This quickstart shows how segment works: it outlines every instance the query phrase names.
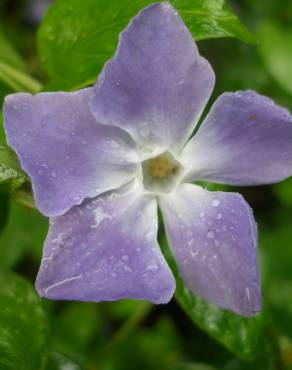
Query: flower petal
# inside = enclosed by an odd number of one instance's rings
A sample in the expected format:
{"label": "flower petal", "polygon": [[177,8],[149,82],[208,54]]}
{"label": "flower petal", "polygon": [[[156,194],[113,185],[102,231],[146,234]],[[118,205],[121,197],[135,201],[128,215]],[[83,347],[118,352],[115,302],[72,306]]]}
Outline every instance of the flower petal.
{"label": "flower petal", "polygon": [[74,205],[78,204],[86,197],[92,197],[126,183],[131,179],[136,168],[135,163],[130,163],[135,157],[135,145],[128,134],[119,129],[97,124],[89,108],[89,99],[92,93],[92,89],[86,89],[73,93],[43,93],[34,96],[22,93],[8,96],[5,101],[4,112],[4,123],[9,145],[17,152],[24,170],[30,174],[38,208],[46,215],[51,216],[62,214]]}
{"label": "flower petal", "polygon": [[209,114],[196,134],[187,145],[182,154],[182,161],[190,170],[187,180],[204,180],[235,185],[253,185],[274,183],[292,175],[292,117],[288,111],[278,106],[270,99],[251,91],[233,93],[226,93],[220,96],[214,104]]}
{"label": "flower petal", "polygon": [[224,308],[245,316],[251,316],[261,308],[261,300],[257,262],[256,248],[257,236],[256,225],[250,208],[241,196],[235,193],[211,192],[206,191],[199,187],[189,184],[184,184],[178,190],[176,194],[162,198],[161,203],[163,215],[170,247],[175,259],[182,277],[188,287],[194,292],[213,303]]}
{"label": "flower petal", "polygon": [[92,100],[92,108],[97,121],[103,124],[118,126],[128,131],[138,143],[153,149],[158,145],[173,149],[180,148],[186,141],[193,129],[213,89],[215,77],[212,69],[207,61],[201,57],[189,31],[176,11],[167,3],[156,3],[144,9],[133,19],[127,29],[121,34],[117,51],[112,60],[107,63],[94,89],[94,96]]}
{"label": "flower petal", "polygon": [[44,254],[36,285],[40,295],[53,299],[77,300],[86,301],[109,301],[125,298],[144,299],[157,303],[167,303],[171,298],[175,288],[175,282],[173,276],[162,255],[157,240],[157,207],[155,199],[149,196],[141,196],[133,192],[127,193],[112,193],[100,196],[93,200],[85,201],[82,205],[74,207],[66,214],[53,219],[45,245]]}

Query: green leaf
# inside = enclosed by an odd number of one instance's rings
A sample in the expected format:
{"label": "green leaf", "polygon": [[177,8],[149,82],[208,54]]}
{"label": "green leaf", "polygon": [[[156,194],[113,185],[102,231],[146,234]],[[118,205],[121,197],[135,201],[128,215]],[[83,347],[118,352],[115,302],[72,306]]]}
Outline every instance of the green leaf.
{"label": "green leaf", "polygon": [[12,272],[0,272],[0,366],[1,370],[40,370],[43,365],[48,333],[46,317],[42,309],[40,299],[36,296],[32,285]]}
{"label": "green leaf", "polygon": [[7,191],[12,191],[19,187],[23,184],[28,180],[25,174],[21,169],[18,162],[17,158],[14,152],[7,146],[3,144],[0,144],[0,189]]}
{"label": "green leaf", "polygon": [[28,209],[12,201],[10,203],[10,208],[9,217],[5,228],[0,235],[0,268],[14,267],[24,254],[28,254],[33,255],[38,262],[39,263],[43,242],[47,233],[48,225],[47,219],[37,211]]}
{"label": "green leaf", "polygon": [[55,352],[49,353],[49,357],[46,365],[45,370],[82,370],[80,366],[75,363],[63,355],[59,353]]}
{"label": "green leaf", "polygon": [[1,111],[0,113],[0,144],[4,144],[6,143],[4,130],[3,125],[3,117]]}
{"label": "green leaf", "polygon": [[238,356],[247,359],[252,359],[257,353],[259,338],[263,328],[263,315],[260,314],[252,318],[245,318],[228,311],[219,308],[209,303],[205,300],[193,294],[190,290],[186,288],[178,273],[173,259],[168,248],[166,239],[163,234],[160,239],[160,243],[168,262],[172,269],[176,279],[176,292],[175,296],[178,302],[187,314],[195,324],[212,337]]}
{"label": "green leaf", "polygon": [[292,186],[292,177],[290,177],[290,178],[275,185],[273,187],[274,192],[278,198],[284,206],[288,206],[292,207],[292,190],[291,192]]}
{"label": "green leaf", "polygon": [[19,165],[18,160],[15,154],[11,149],[7,147],[6,142],[5,135],[3,127],[3,119],[0,111],[0,190],[5,191],[12,193],[14,199],[18,202],[30,208],[35,208],[35,205],[32,193],[28,179],[25,173],[21,170]]}
{"label": "green leaf", "polygon": [[243,318],[225,310],[219,308],[210,304],[206,301],[192,294],[184,285],[182,281],[177,279],[176,298],[181,306],[190,317],[199,327],[210,335],[215,339],[220,342],[231,351],[240,357],[250,359],[254,357],[257,351],[258,345],[258,340],[262,327],[262,319],[261,314],[253,318]]}
{"label": "green leaf", "polygon": [[97,346],[100,347],[102,343],[96,343],[100,336],[102,325],[102,320],[98,310],[99,306],[93,303],[75,302],[71,302],[68,306],[64,307],[62,311],[58,316],[54,316],[51,318],[52,336],[52,348],[56,351],[64,354],[81,364],[84,359],[84,354],[94,339]]}
{"label": "green leaf", "polygon": [[170,1],[179,12],[193,35],[195,41],[214,38],[229,37],[237,38],[247,43],[255,43],[256,39],[243,25],[235,14],[230,9],[224,0],[172,0]]}
{"label": "green leaf", "polygon": [[271,22],[261,24],[258,30],[259,47],[259,51],[263,61],[268,71],[278,84],[289,93],[292,94],[292,65],[291,61],[292,47],[292,28],[284,29],[280,27],[277,23]]}
{"label": "green leaf", "polygon": [[[150,0],[124,0],[121,4],[120,0],[58,0],[51,6],[41,26],[38,36],[38,45],[42,60],[53,80],[51,87],[64,89],[68,90],[85,86],[94,82],[103,65],[114,53],[117,43],[119,34],[127,25],[132,17],[136,15],[140,9],[154,2]],[[236,37],[247,42],[254,42],[253,36],[245,28],[238,19],[228,8],[223,0],[172,0],[171,3],[177,8],[196,40],[200,40],[221,37]]]}
{"label": "green leaf", "polygon": [[[0,234],[3,229],[4,229],[6,225],[8,220],[9,210],[9,198],[7,194],[3,193],[0,192],[0,202],[1,206],[0,219]],[[1,252],[1,247],[0,250]],[[0,237],[1,239],[1,235]],[[0,257],[1,259],[1,255]]]}

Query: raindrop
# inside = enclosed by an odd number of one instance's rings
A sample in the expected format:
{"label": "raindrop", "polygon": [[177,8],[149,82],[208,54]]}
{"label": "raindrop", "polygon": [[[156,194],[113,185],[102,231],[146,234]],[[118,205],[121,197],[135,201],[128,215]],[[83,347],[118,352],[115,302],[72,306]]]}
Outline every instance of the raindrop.
{"label": "raindrop", "polygon": [[212,231],[208,231],[207,236],[207,238],[212,239],[214,238],[214,233]]}
{"label": "raindrop", "polygon": [[220,203],[220,200],[218,199],[214,199],[212,202],[212,206],[214,207],[218,207]]}

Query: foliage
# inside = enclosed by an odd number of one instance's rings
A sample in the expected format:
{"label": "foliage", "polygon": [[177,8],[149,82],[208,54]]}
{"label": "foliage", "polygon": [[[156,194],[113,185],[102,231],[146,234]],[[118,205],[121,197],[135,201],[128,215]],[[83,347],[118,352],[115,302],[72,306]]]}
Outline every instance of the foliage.
{"label": "foliage", "polygon": [[[251,319],[242,318],[213,306],[193,294],[183,285],[168,249],[164,233],[160,232],[160,242],[176,277],[177,287],[175,300],[167,306],[153,306],[146,302],[125,300],[118,302],[94,304],[90,303],[41,301],[36,295],[33,286],[41,256],[41,248],[47,232],[48,222],[34,207],[29,179],[22,170],[15,154],[6,143],[2,116],[0,112],[0,368],[4,370],[128,370],[140,368],[148,370],[279,370],[292,368],[292,259],[291,240],[292,186],[291,179],[273,186],[243,190],[244,195],[253,207],[260,226],[260,256],[265,307],[262,313]],[[35,93],[41,90],[73,90],[93,83],[104,64],[114,53],[120,32],[140,9],[153,2],[149,0],[55,0],[40,25],[30,24],[29,9],[36,1],[3,0],[0,5],[0,102],[9,93],[23,91]],[[292,82],[291,57],[292,53],[291,4],[284,0],[268,0],[264,2],[249,0],[226,2],[222,0],[170,0],[187,24],[202,53],[207,56],[216,71],[217,83],[214,98],[224,90],[253,88],[272,97],[278,102],[292,109]],[[231,9],[235,10],[245,24],[256,32],[254,37]]]}
{"label": "foliage", "polygon": [[[113,54],[116,47],[119,33],[125,28],[129,21],[139,10],[154,1],[148,0],[125,0],[122,4],[117,0],[101,0],[97,1],[89,0],[72,0],[69,5],[66,0],[59,0],[49,11],[40,28],[38,40],[40,55],[44,64],[53,80],[49,87],[72,89],[86,85],[94,82],[104,63]],[[243,26],[222,0],[173,0],[172,2],[182,16],[196,40],[208,39],[218,37],[237,37],[248,42],[254,42],[253,37]]]}

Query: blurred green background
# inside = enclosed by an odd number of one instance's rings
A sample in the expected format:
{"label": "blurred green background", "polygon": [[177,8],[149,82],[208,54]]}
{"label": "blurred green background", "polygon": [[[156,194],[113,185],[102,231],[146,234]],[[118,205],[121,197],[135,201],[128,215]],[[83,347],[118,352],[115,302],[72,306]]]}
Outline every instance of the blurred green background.
{"label": "blurred green background", "polygon": [[[31,207],[32,203],[25,176],[12,164],[17,174],[11,182],[10,174],[0,186],[0,296],[0,370],[58,370],[98,370],[145,370],[183,370],[292,369],[292,179],[272,186],[254,187],[238,189],[253,208],[259,227],[259,252],[264,300],[264,310],[261,316],[261,330],[255,325],[214,310],[203,302],[191,303],[196,311],[192,313],[179,298],[164,306],[154,306],[144,302],[126,301],[99,304],[63,302],[39,301],[34,294],[32,285],[37,272],[41,256],[42,245],[48,226],[47,220]],[[233,37],[208,39],[199,41],[200,52],[211,62],[216,74],[217,82],[212,100],[225,91],[252,89],[269,96],[292,112],[292,0],[235,0],[228,3],[233,11],[255,37],[255,43],[246,43]],[[32,91],[40,89],[37,80],[46,86],[51,80],[42,63],[37,50],[36,36],[43,6],[39,1],[11,0],[0,0],[0,99],[1,105],[6,94],[24,90],[30,85]],[[6,145],[4,135],[0,128],[0,144]],[[63,89],[60,82],[52,81],[56,89]],[[241,335],[238,343],[234,342],[235,335]],[[6,71],[7,65],[14,69]],[[32,283],[23,282],[22,277]],[[18,76],[15,70],[24,74]],[[29,296],[24,293],[29,289]]]}

